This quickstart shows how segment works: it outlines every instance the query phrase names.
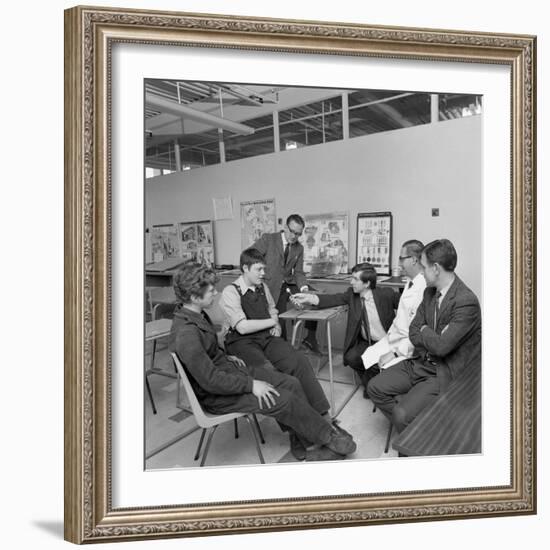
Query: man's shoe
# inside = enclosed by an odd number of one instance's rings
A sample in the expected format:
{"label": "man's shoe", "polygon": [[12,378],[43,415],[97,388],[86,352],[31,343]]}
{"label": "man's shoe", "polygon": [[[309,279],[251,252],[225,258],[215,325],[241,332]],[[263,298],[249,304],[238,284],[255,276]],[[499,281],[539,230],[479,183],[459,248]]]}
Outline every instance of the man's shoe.
{"label": "man's shoe", "polygon": [[297,461],[302,461],[306,459],[306,448],[297,434],[293,431],[289,431],[290,447],[291,453]]}
{"label": "man's shoe", "polygon": [[321,447],[309,450],[307,450],[306,461],[320,461],[337,460],[341,460],[345,459],[345,455],[340,454],[335,452],[326,446],[321,446]]}
{"label": "man's shoe", "polygon": [[353,436],[347,431],[340,426],[340,421],[336,419],[332,419],[331,423],[333,428],[334,429],[338,432],[352,439]]}
{"label": "man's shoe", "polygon": [[320,348],[315,336],[312,336],[312,337],[308,335],[302,342],[303,345],[307,348],[314,353],[319,354],[321,354]]}
{"label": "man's shoe", "polygon": [[351,454],[355,452],[357,447],[350,434],[344,433],[338,430],[334,430],[329,441],[326,445],[329,449],[341,455],[346,455]]}

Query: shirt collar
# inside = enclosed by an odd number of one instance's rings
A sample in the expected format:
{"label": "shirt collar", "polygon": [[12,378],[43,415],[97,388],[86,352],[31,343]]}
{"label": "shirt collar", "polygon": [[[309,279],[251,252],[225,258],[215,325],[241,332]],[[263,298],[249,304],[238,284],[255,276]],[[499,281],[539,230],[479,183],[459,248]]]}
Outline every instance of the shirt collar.
{"label": "shirt collar", "polygon": [[286,238],[285,233],[284,231],[281,231],[281,236],[282,238],[283,250],[286,246],[287,242],[288,242]]}
{"label": "shirt collar", "polygon": [[413,279],[411,279],[413,286],[416,285],[421,285],[423,280],[424,284],[423,286],[427,286],[425,284],[425,279],[422,273],[423,272],[419,272]]}
{"label": "shirt collar", "polygon": [[453,278],[450,283],[447,284],[444,288],[439,291],[441,296],[440,297],[440,304],[448,291],[454,282],[455,278]]}
{"label": "shirt collar", "polygon": [[368,288],[361,296],[361,300],[362,299],[369,301],[373,301],[373,294],[372,289]]}
{"label": "shirt collar", "polygon": [[244,295],[249,289],[255,292],[256,288],[256,287],[247,285],[244,280],[244,277],[241,275],[235,282],[234,284],[238,285],[241,290],[241,293]]}

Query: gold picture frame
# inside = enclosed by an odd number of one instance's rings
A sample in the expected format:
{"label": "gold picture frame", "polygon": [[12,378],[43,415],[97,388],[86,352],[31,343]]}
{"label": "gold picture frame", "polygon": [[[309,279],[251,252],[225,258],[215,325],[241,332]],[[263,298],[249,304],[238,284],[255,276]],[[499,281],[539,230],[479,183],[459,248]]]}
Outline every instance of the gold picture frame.
{"label": "gold picture frame", "polygon": [[[360,525],[536,513],[536,371],[536,172],[535,157],[536,37],[530,36],[359,25],[107,8],[76,7],[65,11],[65,486],[65,539],[81,543]],[[158,506],[114,509],[111,497],[111,285],[110,125],[111,49],[116,42],[292,52],[496,64],[508,66],[511,71],[511,259],[511,416],[510,485],[503,486],[346,496],[230,502],[205,505]]]}

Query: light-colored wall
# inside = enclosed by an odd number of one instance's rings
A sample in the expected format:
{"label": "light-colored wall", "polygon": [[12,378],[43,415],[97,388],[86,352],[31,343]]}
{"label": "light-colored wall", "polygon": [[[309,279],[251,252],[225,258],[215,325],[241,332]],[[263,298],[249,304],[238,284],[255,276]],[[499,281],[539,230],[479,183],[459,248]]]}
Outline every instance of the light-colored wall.
{"label": "light-colored wall", "polygon": [[[256,157],[150,179],[146,180],[146,225],[213,218],[212,197],[232,196],[234,219],[215,221],[216,263],[237,264],[240,251],[240,201],[275,197],[277,216],[283,218],[294,211],[301,214],[346,211],[350,217],[350,268],[355,260],[356,232],[356,217],[359,212],[391,211],[393,215],[393,265],[397,265],[400,243],[410,238],[418,238],[424,242],[443,237],[449,238],[456,246],[459,258],[458,273],[479,297],[481,282],[481,117],[465,118],[388,132]],[[440,208],[440,217],[431,217],[431,208]]]}

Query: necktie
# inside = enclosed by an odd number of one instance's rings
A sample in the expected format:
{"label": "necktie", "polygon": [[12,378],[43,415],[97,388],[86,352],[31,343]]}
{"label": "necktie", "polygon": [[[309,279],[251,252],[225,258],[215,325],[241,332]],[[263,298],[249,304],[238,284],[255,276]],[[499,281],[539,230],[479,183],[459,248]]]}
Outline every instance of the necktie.
{"label": "necktie", "polygon": [[434,331],[436,330],[438,318],[439,316],[439,300],[441,296],[441,292],[439,291],[438,291],[435,296],[434,320]]}
{"label": "necktie", "polygon": [[366,308],[366,304],[364,299],[362,299],[362,321],[367,341],[370,347],[371,344],[371,338],[370,333],[368,316]]}
{"label": "necktie", "polygon": [[285,247],[284,254],[284,264],[286,265],[288,259],[289,253],[290,242],[289,244],[288,241]]}

